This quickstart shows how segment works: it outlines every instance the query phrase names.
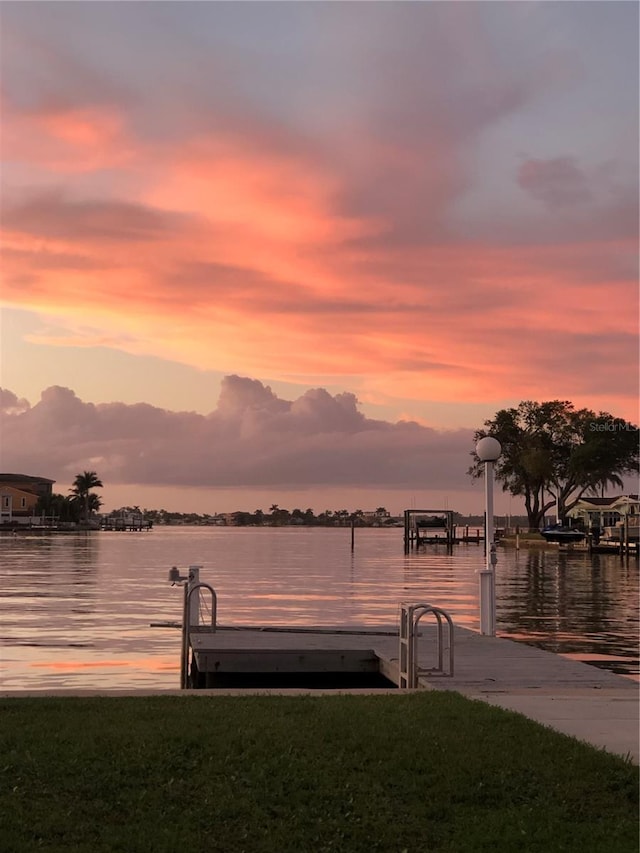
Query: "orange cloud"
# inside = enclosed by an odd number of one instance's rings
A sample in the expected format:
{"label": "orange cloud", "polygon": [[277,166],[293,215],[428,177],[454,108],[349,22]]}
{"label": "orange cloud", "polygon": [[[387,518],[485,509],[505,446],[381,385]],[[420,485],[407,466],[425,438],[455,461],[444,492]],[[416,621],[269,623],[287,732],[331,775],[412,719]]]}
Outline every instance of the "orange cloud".
{"label": "orange cloud", "polygon": [[[364,393],[389,397],[480,400],[504,395],[545,397],[606,394],[605,376],[619,356],[624,362],[637,322],[637,283],[619,259],[633,254],[634,240],[607,238],[594,243],[574,239],[556,242],[504,243],[465,239],[446,229],[429,241],[422,230],[402,242],[393,223],[443,223],[448,204],[464,183],[463,169],[452,152],[445,127],[430,138],[426,163],[401,138],[362,144],[358,192],[349,184],[349,174],[301,143],[278,147],[258,132],[244,136],[233,126],[212,132],[198,132],[173,143],[133,137],[124,115],[112,106],[82,107],[11,115],[8,153],[56,178],[67,176],[66,189],[24,192],[10,187],[4,215],[3,300],[53,319],[61,331],[32,339],[44,345],[112,346],[134,354],[149,354],[219,371],[285,378],[360,376]],[[589,196],[585,177],[571,162],[562,159],[521,169],[520,179],[533,194],[554,201],[553,175],[562,173],[561,199]],[[103,170],[117,170],[120,194],[104,193]],[[415,173],[425,190],[408,207],[404,195]],[[369,190],[364,179],[382,165],[382,184]],[[614,393],[620,405],[628,405],[629,386],[617,385]],[[602,300],[607,288],[615,288],[618,304]]]}

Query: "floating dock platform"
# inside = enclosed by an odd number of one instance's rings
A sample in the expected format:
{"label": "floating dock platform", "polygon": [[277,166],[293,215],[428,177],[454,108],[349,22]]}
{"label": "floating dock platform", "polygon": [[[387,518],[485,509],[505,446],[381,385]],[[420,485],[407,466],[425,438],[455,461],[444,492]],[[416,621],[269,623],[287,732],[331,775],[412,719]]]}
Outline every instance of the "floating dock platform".
{"label": "floating dock platform", "polygon": [[275,687],[395,687],[397,676],[388,662],[390,656],[397,655],[398,632],[323,628],[224,628],[219,626],[216,631],[190,629],[191,656],[189,670],[190,687],[197,688],[264,686]]}

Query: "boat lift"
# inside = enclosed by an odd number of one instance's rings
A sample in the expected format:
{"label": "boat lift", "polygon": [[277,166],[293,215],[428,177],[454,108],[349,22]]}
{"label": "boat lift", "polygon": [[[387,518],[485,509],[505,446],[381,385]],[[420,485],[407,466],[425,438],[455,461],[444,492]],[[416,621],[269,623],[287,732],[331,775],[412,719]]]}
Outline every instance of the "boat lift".
{"label": "boat lift", "polygon": [[404,549],[407,554],[411,549],[430,544],[444,544],[448,550],[452,548],[456,541],[456,527],[453,520],[453,511],[449,510],[421,509],[409,509],[404,511]]}

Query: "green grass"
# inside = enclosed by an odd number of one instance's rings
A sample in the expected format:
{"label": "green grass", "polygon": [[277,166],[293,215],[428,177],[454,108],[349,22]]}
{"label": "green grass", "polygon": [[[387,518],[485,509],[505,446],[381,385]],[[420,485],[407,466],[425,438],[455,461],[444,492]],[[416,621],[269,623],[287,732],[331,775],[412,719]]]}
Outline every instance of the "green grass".
{"label": "green grass", "polygon": [[0,699],[0,846],[3,851],[88,851],[263,853],[349,853],[450,851],[454,853],[509,853],[513,851],[621,853],[638,850],[638,767],[544,728],[520,716],[444,691],[402,695],[260,696]]}

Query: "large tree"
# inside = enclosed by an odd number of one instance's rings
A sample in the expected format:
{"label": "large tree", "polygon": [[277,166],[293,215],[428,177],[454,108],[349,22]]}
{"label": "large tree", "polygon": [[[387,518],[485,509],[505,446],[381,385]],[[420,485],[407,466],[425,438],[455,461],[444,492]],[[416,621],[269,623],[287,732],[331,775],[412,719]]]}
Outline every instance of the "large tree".
{"label": "large tree", "polygon": [[[556,506],[559,521],[564,520],[568,511],[586,493],[601,493],[607,485],[623,486],[623,476],[638,472],[639,451],[637,426],[604,412],[596,413],[588,409],[576,410],[571,402],[556,400],[540,403],[525,400],[516,408],[501,410],[474,435],[474,443],[487,434],[497,438],[502,445],[502,453],[495,466],[495,477],[503,486],[503,490],[524,498],[530,529],[539,529],[547,511]],[[469,470],[472,477],[480,477],[484,467],[473,450],[474,463]]]}
{"label": "large tree", "polygon": [[76,475],[70,492],[77,498],[82,508],[82,517],[85,522],[88,521],[90,513],[100,506],[100,502],[96,495],[92,493],[92,489],[102,488],[103,484],[95,471],[85,471]]}

